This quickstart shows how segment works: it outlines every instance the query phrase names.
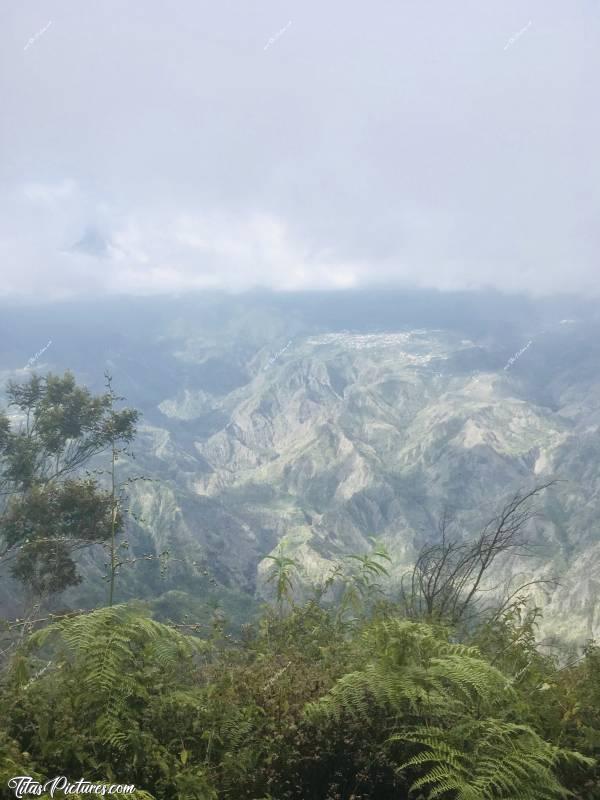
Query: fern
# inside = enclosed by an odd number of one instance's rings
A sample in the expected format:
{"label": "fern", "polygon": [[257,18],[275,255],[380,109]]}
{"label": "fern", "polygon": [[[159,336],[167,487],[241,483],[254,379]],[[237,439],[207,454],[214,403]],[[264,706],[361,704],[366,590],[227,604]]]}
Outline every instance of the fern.
{"label": "fern", "polygon": [[362,667],[340,679],[329,694],[306,708],[307,717],[315,721],[324,716],[331,716],[339,721],[342,715],[355,720],[370,720],[377,714],[387,720],[388,734],[387,744],[393,752],[400,748],[405,756],[397,766],[398,772],[410,776],[412,792],[425,791],[428,799],[480,800],[551,800],[568,795],[555,776],[555,768],[561,758],[592,763],[577,754],[561,750],[544,741],[532,729],[511,720],[514,692],[509,680],[483,659],[476,648],[450,643],[442,630],[426,625],[398,620],[378,621],[366,629],[361,640],[362,652],[370,655]]}
{"label": "fern", "polygon": [[[552,772],[561,758],[577,759],[578,755],[563,751],[545,742],[532,730],[526,726],[489,718],[475,721],[456,730],[418,726],[413,730],[391,736],[391,742],[407,742],[420,745],[424,749],[400,765],[399,770],[428,767],[427,771],[411,783],[413,791],[429,786],[429,799],[451,797],[457,800],[497,800],[501,798],[518,798],[522,800],[549,800],[569,795]],[[464,743],[464,747],[449,746],[448,739]]]}
{"label": "fern", "polygon": [[58,622],[32,635],[28,644],[29,652],[50,647],[55,656],[55,667],[72,676],[75,684],[74,704],[80,714],[92,719],[100,740],[116,751],[122,751],[137,734],[138,722],[130,713],[129,702],[147,701],[149,693],[148,682],[149,673],[139,668],[145,663],[164,681],[175,674],[181,664],[204,649],[204,643],[150,619],[138,610],[123,606],[114,606]]}

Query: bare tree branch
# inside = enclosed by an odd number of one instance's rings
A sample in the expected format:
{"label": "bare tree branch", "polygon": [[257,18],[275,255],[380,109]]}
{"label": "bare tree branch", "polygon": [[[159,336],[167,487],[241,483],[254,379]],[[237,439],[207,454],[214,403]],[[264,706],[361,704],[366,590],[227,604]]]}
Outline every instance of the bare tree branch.
{"label": "bare tree branch", "polygon": [[[437,536],[438,541],[432,544],[425,544],[418,556],[410,577],[410,593],[405,589],[405,575],[401,582],[401,595],[408,615],[450,620],[454,622],[464,620],[468,612],[477,614],[478,599],[484,590],[484,578],[499,557],[508,555],[522,557],[531,555],[529,543],[523,539],[527,524],[539,515],[533,504],[541,493],[559,481],[552,480],[524,492],[518,491],[505,503],[500,512],[486,523],[478,536],[472,542],[449,537],[454,520],[445,507],[438,526]],[[500,609],[505,609],[519,592],[529,586],[555,582],[550,579],[527,581],[501,602]]]}

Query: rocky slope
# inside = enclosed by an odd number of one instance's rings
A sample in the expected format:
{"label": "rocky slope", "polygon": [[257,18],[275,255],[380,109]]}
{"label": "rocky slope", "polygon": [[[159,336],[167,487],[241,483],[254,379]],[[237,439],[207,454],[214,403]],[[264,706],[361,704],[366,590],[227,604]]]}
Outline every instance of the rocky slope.
{"label": "rocky slope", "polygon": [[[472,312],[467,324],[422,311],[412,314],[428,323],[433,315],[445,324],[416,326],[406,303],[396,317],[382,298],[385,316],[353,314],[351,305],[334,322],[315,313],[313,304],[289,308],[251,298],[204,304],[201,315],[179,308],[163,309],[143,332],[128,321],[118,338],[103,346],[92,339],[122,390],[145,414],[136,446],[136,468],[157,478],[157,482],[137,484],[132,505],[157,551],[167,546],[173,555],[169,586],[191,588],[202,563],[221,584],[259,596],[264,590],[265,557],[280,543],[303,564],[306,580],[322,577],[343,554],[366,551],[372,535],[384,542],[394,558],[396,579],[410,565],[421,545],[435,536],[436,522],[445,507],[451,509],[464,536],[476,532],[511,492],[554,478],[564,479],[544,495],[543,512],[529,531],[538,557],[509,567],[524,576],[559,575],[561,586],[537,592],[535,599],[545,610],[544,634],[568,639],[589,637],[600,632],[600,544],[598,535],[600,430],[600,364],[596,322],[590,319],[560,319],[553,309],[519,318],[514,311],[505,328],[493,319],[486,327]],[[54,369],[72,367],[84,381],[89,373],[76,353],[61,363],[55,351]]]}

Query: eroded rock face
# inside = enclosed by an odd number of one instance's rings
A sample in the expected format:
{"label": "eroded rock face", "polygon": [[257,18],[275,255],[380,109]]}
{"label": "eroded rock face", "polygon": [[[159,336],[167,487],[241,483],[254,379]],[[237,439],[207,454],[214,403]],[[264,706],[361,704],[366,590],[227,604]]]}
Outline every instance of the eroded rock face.
{"label": "eroded rock face", "polygon": [[[411,308],[389,312],[385,324],[362,324],[359,305],[343,318],[352,333],[313,320],[306,308],[287,313],[244,299],[182,312],[164,307],[143,326],[133,314],[129,332],[120,332],[117,344],[103,331],[85,350],[113,370],[117,387],[144,415],[131,471],[149,474],[159,482],[134,484],[131,508],[141,516],[139,525],[157,548],[168,547],[175,558],[164,588],[181,588],[199,560],[223,583],[259,595],[264,592],[265,557],[281,542],[302,562],[307,578],[319,579],[344,554],[367,551],[371,535],[383,540],[396,561],[396,576],[409,567],[419,547],[436,536],[436,522],[445,505],[454,510],[464,535],[477,533],[510,493],[555,478],[565,479],[543,497],[543,515],[531,528],[539,559],[505,567],[526,577],[559,576],[562,585],[536,593],[535,601],[545,609],[543,633],[580,640],[600,633],[600,605],[598,601],[600,490],[600,339],[596,323],[551,324],[516,335],[513,319],[510,348],[505,342],[504,323],[467,334],[438,321],[428,327],[403,323]],[[80,346],[70,329],[61,346],[58,333],[45,356],[55,356],[67,341],[75,348],[68,362],[44,365],[56,370],[72,367],[83,382],[90,383],[89,356],[75,361]],[[378,298],[377,315],[386,304]]]}
{"label": "eroded rock face", "polygon": [[[171,511],[171,529],[182,530],[218,564],[221,575],[251,591],[263,592],[264,558],[280,540],[302,562],[307,576],[317,580],[343,554],[367,550],[369,536],[381,538],[395,558],[397,575],[409,566],[419,546],[434,535],[435,518],[446,504],[455,509],[464,531],[476,533],[510,492],[555,477],[569,477],[569,482],[550,490],[544,501],[546,523],[531,532],[545,541],[542,558],[531,565],[518,565],[532,576],[549,573],[565,575],[560,588],[535,598],[547,610],[547,623],[566,637],[584,638],[598,633],[600,608],[594,570],[598,563],[595,540],[600,442],[597,421],[597,385],[563,386],[554,375],[554,405],[539,401],[517,369],[463,369],[464,360],[481,358],[481,347],[445,331],[417,330],[364,335],[342,333],[298,336],[274,360],[268,347],[258,352],[249,368],[250,378],[245,385],[219,395],[200,392],[194,397],[185,389],[160,401],[165,426],[147,435],[154,456],[169,463],[173,483],[186,497],[186,508]],[[218,412],[226,423],[209,435],[194,437],[194,409],[198,419],[208,411]],[[185,455],[169,442],[171,420],[187,420]],[[206,529],[206,508],[212,507],[210,534]]]}

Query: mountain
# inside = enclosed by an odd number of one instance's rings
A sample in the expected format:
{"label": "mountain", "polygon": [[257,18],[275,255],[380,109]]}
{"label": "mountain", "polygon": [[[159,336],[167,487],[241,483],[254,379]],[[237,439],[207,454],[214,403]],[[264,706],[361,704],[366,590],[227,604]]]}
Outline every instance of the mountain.
{"label": "mountain", "polygon": [[[122,468],[151,476],[154,481],[135,483],[130,506],[140,519],[134,526],[139,546],[171,553],[166,579],[131,581],[130,593],[152,597],[179,590],[194,598],[208,591],[238,609],[265,594],[265,559],[280,543],[303,564],[304,580],[318,580],[344,555],[369,549],[369,536],[383,541],[395,560],[394,578],[409,568],[422,544],[435,539],[438,519],[446,508],[454,515],[457,535],[475,535],[512,492],[554,479],[561,481],[544,493],[541,512],[528,531],[535,556],[507,563],[496,577],[510,585],[544,576],[558,576],[561,585],[535,589],[534,600],[544,609],[543,635],[569,641],[593,637],[600,629],[600,545],[598,536],[600,429],[600,327],[594,308],[571,298],[536,300],[492,294],[391,291],[303,295],[206,295],[18,310],[4,313],[0,326],[10,329],[11,350],[3,357],[4,377],[24,377],[23,363],[41,348],[32,339],[31,322],[41,341],[54,343],[35,365],[39,371],[72,369],[91,389],[101,390],[104,369],[112,371],[115,385],[144,415],[135,447],[136,462]],[[207,568],[218,588],[207,585]],[[75,591],[67,600],[85,602]]]}

